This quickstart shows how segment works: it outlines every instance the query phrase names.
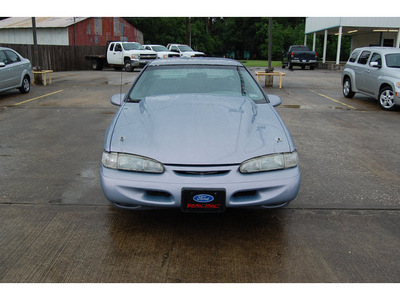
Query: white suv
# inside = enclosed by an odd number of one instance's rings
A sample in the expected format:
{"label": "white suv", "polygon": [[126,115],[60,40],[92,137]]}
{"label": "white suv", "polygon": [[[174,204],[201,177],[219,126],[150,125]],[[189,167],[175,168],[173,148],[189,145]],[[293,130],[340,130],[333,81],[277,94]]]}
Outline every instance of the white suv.
{"label": "white suv", "polygon": [[382,109],[387,110],[393,110],[396,106],[400,106],[400,48],[371,47],[356,48],[352,53],[343,71],[342,78],[343,93],[346,98],[351,98],[358,92],[373,97],[378,100]]}

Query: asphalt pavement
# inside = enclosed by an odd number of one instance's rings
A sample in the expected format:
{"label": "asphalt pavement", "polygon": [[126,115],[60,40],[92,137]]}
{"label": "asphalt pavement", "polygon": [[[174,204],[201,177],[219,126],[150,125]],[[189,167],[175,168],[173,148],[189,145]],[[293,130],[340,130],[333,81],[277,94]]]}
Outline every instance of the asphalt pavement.
{"label": "asphalt pavement", "polygon": [[20,95],[18,90],[0,93],[0,283],[95,283],[99,282],[162,283],[398,283],[400,279],[400,130],[400,110],[390,112],[382,111],[375,100],[358,94],[352,99],[343,98],[341,91],[340,72],[324,70],[279,70],[286,73],[281,90],[276,77],[273,88],[266,88],[267,93],[279,95],[284,102],[277,109],[290,131],[299,152],[302,181],[298,197],[287,207],[274,210],[228,210],[224,214],[208,215],[187,214],[173,210],[127,211],[113,208],[102,194],[99,179],[100,164],[105,131],[118,107],[110,105],[110,96],[126,91],[138,72],[128,73],[111,70],[52,73],[52,85],[32,87],[30,94]]}

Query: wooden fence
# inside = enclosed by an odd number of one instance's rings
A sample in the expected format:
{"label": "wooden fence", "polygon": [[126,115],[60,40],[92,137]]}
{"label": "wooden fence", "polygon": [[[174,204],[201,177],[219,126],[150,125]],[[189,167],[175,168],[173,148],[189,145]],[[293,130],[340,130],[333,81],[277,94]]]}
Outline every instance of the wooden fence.
{"label": "wooden fence", "polygon": [[[91,65],[89,61],[85,60],[85,55],[94,55],[105,54],[105,46],[69,46],[47,45],[38,45],[39,66],[44,70],[62,71],[81,70],[87,70],[91,69]],[[33,66],[37,66],[34,57],[33,45],[11,44],[0,44],[1,47],[6,47],[11,48],[18,52],[22,56],[30,60]]]}

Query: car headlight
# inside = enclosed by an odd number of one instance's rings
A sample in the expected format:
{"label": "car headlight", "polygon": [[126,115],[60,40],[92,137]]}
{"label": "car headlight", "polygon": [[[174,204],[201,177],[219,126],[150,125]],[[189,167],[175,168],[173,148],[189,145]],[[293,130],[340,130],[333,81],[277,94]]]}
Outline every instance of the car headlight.
{"label": "car headlight", "polygon": [[159,162],[150,158],[145,157],[141,156],[121,153],[111,152],[103,152],[102,159],[102,163],[104,167],[115,169],[131,171],[151,173],[163,173],[165,169],[163,165]]}
{"label": "car headlight", "polygon": [[296,151],[289,153],[283,153],[267,155],[253,158],[243,162],[240,166],[239,171],[243,174],[269,171],[283,169],[291,168],[297,166],[298,162],[298,155]]}
{"label": "car headlight", "polygon": [[132,54],[131,57],[133,59],[140,59],[140,54]]}

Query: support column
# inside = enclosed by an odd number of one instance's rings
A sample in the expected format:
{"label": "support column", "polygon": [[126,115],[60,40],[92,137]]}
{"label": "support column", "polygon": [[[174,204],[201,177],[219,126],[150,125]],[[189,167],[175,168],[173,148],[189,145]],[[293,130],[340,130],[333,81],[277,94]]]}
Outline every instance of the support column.
{"label": "support column", "polygon": [[316,45],[316,32],[314,32],[313,37],[313,51],[315,51]]}
{"label": "support column", "polygon": [[338,40],[337,53],[336,64],[339,64],[340,62],[340,56],[341,48],[342,32],[342,26],[340,26],[339,29]]}
{"label": "support column", "polygon": [[396,44],[396,48],[400,48],[400,29],[399,27],[398,31]]}
{"label": "support column", "polygon": [[304,45],[307,45],[307,34],[305,34],[304,39]]}
{"label": "support column", "polygon": [[327,42],[328,30],[325,30],[324,37],[323,55],[323,63],[327,62],[326,61],[326,56],[327,46]]}

